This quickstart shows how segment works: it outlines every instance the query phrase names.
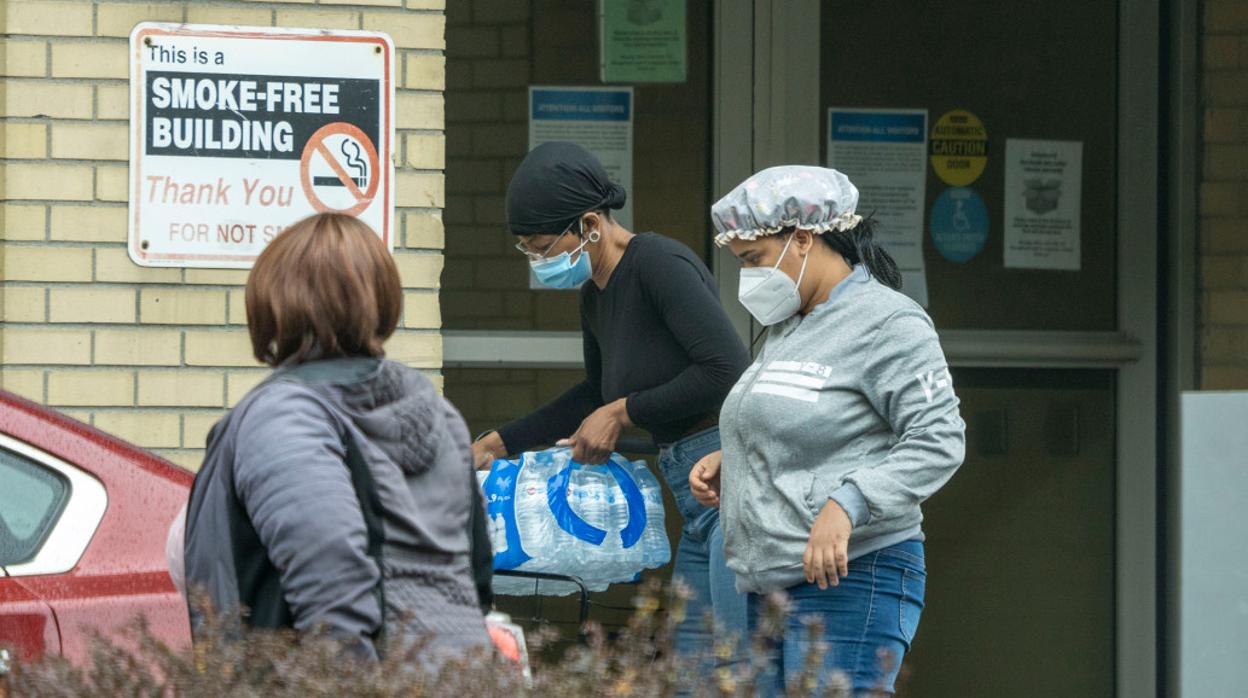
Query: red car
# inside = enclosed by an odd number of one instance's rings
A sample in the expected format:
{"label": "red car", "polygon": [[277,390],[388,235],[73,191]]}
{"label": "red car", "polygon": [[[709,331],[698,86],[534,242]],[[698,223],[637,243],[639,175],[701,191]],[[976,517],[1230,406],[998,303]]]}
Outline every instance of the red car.
{"label": "red car", "polygon": [[[121,634],[140,613],[147,616],[153,634],[175,647],[190,646],[186,606],[169,577],[164,547],[170,524],[187,499],[193,474],[145,451],[32,402],[0,390],[0,572],[0,646],[14,647],[21,660],[57,653],[79,663],[87,659],[94,630],[113,638]],[[8,657],[0,655],[0,672],[5,671]]]}

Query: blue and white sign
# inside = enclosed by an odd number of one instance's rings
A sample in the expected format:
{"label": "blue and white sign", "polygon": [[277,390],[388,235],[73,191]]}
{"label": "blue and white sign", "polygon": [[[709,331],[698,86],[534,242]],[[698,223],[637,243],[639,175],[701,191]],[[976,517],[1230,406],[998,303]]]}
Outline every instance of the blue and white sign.
{"label": "blue and white sign", "polygon": [[832,109],[829,114],[831,139],[839,141],[859,141],[924,144],[926,127],[926,110],[882,111]]}
{"label": "blue and white sign", "polygon": [[548,87],[532,86],[529,91],[529,149],[549,141],[564,141],[576,143],[595,155],[601,162],[613,181],[623,186],[629,192],[625,208],[613,213],[625,228],[632,228],[632,200],[634,97],[632,88],[562,87]]}
{"label": "blue and white sign", "polygon": [[972,259],[982,251],[988,237],[989,221],[985,205],[981,197],[974,191],[968,188],[949,188],[938,197],[932,208],[930,220],[931,235],[934,246],[945,259],[957,263],[964,263]]}
{"label": "blue and white sign", "polygon": [[833,108],[828,111],[827,132],[827,165],[847,175],[860,191],[859,214],[873,216],[877,223],[877,237],[894,257],[903,276],[903,292],[921,304],[927,306],[927,292],[922,248],[923,240],[927,152],[927,111],[923,109],[863,109]]}
{"label": "blue and white sign", "polygon": [[[597,157],[612,180],[626,189],[628,195],[624,208],[611,213],[625,228],[633,228],[633,155],[634,96],[632,87],[578,87],[530,86],[529,91],[529,150],[545,142],[560,141],[576,143]],[[534,275],[530,273],[530,289],[546,288],[538,283]]]}

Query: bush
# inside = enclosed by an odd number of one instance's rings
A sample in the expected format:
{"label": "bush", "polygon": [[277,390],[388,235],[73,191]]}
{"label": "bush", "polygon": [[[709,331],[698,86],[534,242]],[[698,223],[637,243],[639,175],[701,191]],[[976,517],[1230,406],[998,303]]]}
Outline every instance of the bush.
{"label": "bush", "polygon": [[[754,696],[763,648],[780,632],[787,610],[782,597],[771,599],[749,655],[755,659],[734,662],[734,648],[725,644],[715,648],[713,657],[682,657],[671,652],[675,626],[682,620],[686,591],[677,587],[662,594],[656,584],[644,585],[634,602],[635,610],[626,627],[609,640],[601,627],[590,623],[585,641],[544,660],[557,634],[542,628],[528,637],[533,667],[531,682],[523,679],[515,665],[488,653],[455,658],[433,668],[419,643],[387,642],[382,662],[357,661],[339,644],[325,636],[266,631],[236,632],[237,622],[215,616],[208,619],[199,642],[189,651],[174,650],[152,636],[141,619],[131,629],[137,650],[125,649],[97,636],[90,663],[79,668],[56,656],[14,667],[6,682],[9,696],[58,698],[74,696],[183,697],[251,696],[273,698],[314,696],[419,697],[537,696],[547,698],[598,696]],[[805,673],[792,696],[851,696],[845,676],[832,676],[821,689],[816,686],[823,647],[813,642]],[[811,624],[812,639],[821,637],[821,628]]]}

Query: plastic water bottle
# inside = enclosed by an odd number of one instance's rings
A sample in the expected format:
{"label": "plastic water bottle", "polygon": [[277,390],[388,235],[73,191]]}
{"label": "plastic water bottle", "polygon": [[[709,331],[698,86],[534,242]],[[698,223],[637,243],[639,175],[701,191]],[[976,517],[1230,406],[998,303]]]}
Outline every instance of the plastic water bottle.
{"label": "plastic water bottle", "polygon": [[639,482],[646,506],[648,520],[653,519],[661,523],[657,526],[647,525],[641,541],[644,568],[649,569],[660,567],[666,564],[670,559],[671,554],[665,527],[662,523],[664,515],[664,504],[662,494],[662,489],[656,478],[650,477]]}

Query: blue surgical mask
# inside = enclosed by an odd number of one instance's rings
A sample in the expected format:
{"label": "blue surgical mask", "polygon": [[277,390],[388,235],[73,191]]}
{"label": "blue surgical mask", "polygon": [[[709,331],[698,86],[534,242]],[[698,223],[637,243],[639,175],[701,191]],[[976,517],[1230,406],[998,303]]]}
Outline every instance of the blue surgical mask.
{"label": "blue surgical mask", "polygon": [[[582,226],[583,242],[572,252],[564,252],[556,256],[530,261],[531,270],[539,283],[546,288],[555,289],[577,289],[592,277],[592,268],[589,252],[583,248],[590,242],[600,238],[595,230],[587,237],[583,237],[583,224]],[[575,262],[572,261],[572,255],[579,253]]]}

